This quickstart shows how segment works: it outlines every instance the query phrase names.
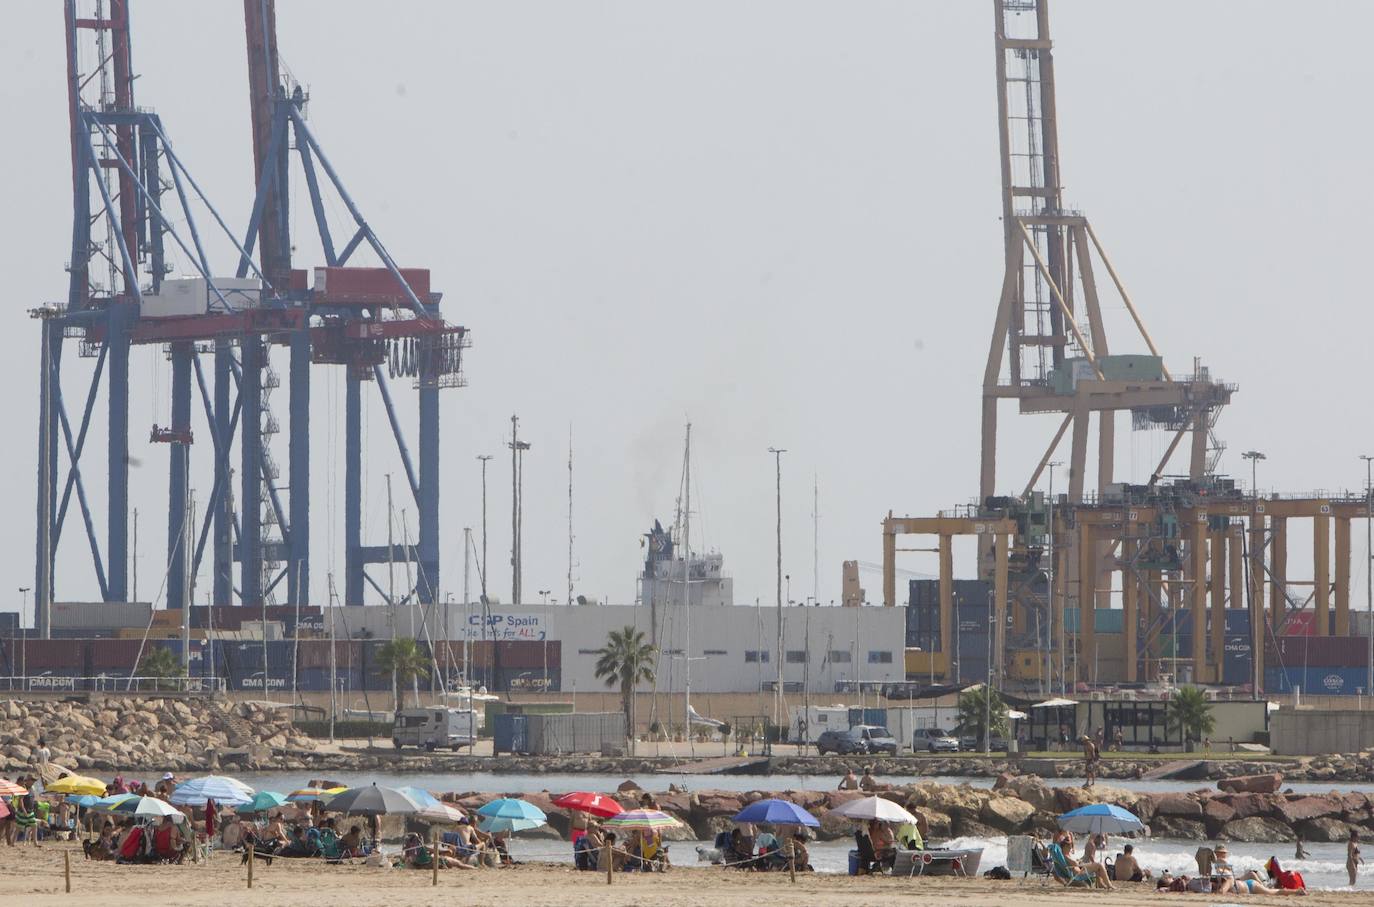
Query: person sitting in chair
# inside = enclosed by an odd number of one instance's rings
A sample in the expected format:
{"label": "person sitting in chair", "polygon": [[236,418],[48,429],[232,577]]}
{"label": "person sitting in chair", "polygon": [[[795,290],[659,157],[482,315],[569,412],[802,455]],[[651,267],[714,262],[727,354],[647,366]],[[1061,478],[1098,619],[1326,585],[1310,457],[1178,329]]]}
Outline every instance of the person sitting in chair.
{"label": "person sitting in chair", "polygon": [[875,819],[868,822],[868,836],[873,848],[875,860],[885,869],[892,869],[896,856],[896,847],[895,838],[891,828],[885,823]]}

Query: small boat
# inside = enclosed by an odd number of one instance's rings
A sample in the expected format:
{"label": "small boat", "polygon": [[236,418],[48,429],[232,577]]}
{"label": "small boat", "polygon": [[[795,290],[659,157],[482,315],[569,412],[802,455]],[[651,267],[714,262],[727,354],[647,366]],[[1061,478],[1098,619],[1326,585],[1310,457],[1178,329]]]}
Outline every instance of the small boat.
{"label": "small boat", "polygon": [[[947,876],[954,875],[977,876],[980,866],[983,848],[961,848],[957,849],[933,848],[924,850],[898,850],[892,872],[893,876],[915,876],[930,875]],[[858,850],[850,850],[849,855],[850,875],[857,874]]]}

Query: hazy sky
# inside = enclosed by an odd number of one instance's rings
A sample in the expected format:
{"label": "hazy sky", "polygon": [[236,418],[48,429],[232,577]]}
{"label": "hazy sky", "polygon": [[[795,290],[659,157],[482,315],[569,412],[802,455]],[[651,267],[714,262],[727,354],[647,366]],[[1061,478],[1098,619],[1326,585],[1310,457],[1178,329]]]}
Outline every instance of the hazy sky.
{"label": "hazy sky", "polygon": [[[309,122],[398,262],[432,268],[447,317],[472,329],[466,388],[443,392],[443,587],[461,594],[463,527],[481,525],[477,454],[490,453],[491,589],[509,599],[509,415],[519,412],[525,437],[525,591],[566,590],[568,435],[575,443],[576,591],[616,602],[632,600],[642,534],[655,516],[670,521],[678,484],[684,421],[694,422],[694,539],[723,551],[740,601],[773,597],[773,445],[783,447],[784,559],[795,599],[812,594],[812,476],[820,479],[820,599],[838,598],[841,559],[880,560],[879,520],[889,510],[924,514],[976,496],[979,388],[1002,270],[991,3],[962,0],[911,2],[308,2],[277,0],[282,60],[310,91]],[[1184,371],[1197,355],[1242,389],[1217,429],[1230,444],[1222,469],[1243,474],[1240,450],[1265,450],[1260,485],[1296,491],[1360,486],[1374,436],[1368,425],[1370,145],[1366,54],[1374,7],[1352,1],[1244,7],[1229,3],[1057,1],[1052,6],[1066,203],[1088,213],[1172,367]],[[8,320],[0,340],[13,374],[2,408],[12,432],[0,561],[11,581],[0,608],[32,581],[38,333],[26,309],[65,297],[71,211],[61,3],[22,4],[0,32],[0,95],[12,123],[4,146]],[[252,200],[242,3],[132,0],[137,101],[160,112],[179,154],[240,234]],[[139,598],[153,597],[165,570],[167,449],[146,443],[148,425],[168,422],[168,366],[156,348],[137,348],[132,369],[133,496],[140,509]],[[342,379],[332,369],[314,370],[313,593],[321,598],[331,569],[342,586]],[[385,472],[404,485],[375,389],[368,387],[365,492],[369,541],[385,539]],[[1004,409],[1001,486],[1017,492],[1057,422]],[[84,536],[74,506],[62,541],[59,599],[96,597]],[[1167,439],[1156,433],[1128,434],[1122,418],[1120,478],[1147,476]],[[297,267],[322,263],[298,172],[293,193]],[[98,521],[104,525],[103,446],[95,433],[83,466]],[[92,365],[69,344],[64,387],[75,419]],[[208,433],[196,402],[196,491],[209,496]],[[230,274],[235,259],[220,242],[218,271]],[[285,422],[285,387],[272,402]]]}

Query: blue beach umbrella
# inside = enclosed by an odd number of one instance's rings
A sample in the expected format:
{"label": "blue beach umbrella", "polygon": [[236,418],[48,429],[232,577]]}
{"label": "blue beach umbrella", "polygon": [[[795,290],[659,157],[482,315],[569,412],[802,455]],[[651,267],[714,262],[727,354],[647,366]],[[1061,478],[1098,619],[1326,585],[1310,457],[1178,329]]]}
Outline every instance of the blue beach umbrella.
{"label": "blue beach umbrella", "polygon": [[271,791],[260,791],[255,794],[250,802],[243,809],[248,812],[263,812],[281,806],[287,802],[285,795]]}
{"label": "blue beach umbrella", "polygon": [[1110,804],[1094,804],[1073,810],[1058,817],[1060,828],[1080,834],[1125,834],[1142,831],[1145,827],[1139,818],[1123,808]]}
{"label": "blue beach umbrella", "polygon": [[513,798],[502,798],[488,803],[476,812],[481,818],[479,828],[485,832],[516,832],[539,827],[547,823],[547,817],[540,809],[525,801]]}
{"label": "blue beach umbrella", "polygon": [[418,805],[423,808],[436,807],[440,805],[440,801],[428,792],[413,786],[398,787],[397,790],[411,798]]}
{"label": "blue beach umbrella", "polygon": [[90,808],[94,806],[100,798],[92,795],[69,795],[65,798],[66,802],[74,804],[82,808]]}
{"label": "blue beach umbrella", "polygon": [[113,810],[120,803],[129,799],[136,798],[138,795],[127,793],[123,793],[97,799],[90,807],[91,809],[108,812]]}
{"label": "blue beach umbrella", "polygon": [[789,825],[798,825],[812,827],[820,827],[820,822],[806,810],[788,801],[780,799],[762,799],[747,806],[733,817],[733,822],[742,823]]}
{"label": "blue beach umbrella", "polygon": [[213,799],[219,804],[237,807],[250,802],[254,793],[253,789],[240,781],[229,777],[212,775],[185,781],[174,789],[168,800],[175,805],[203,806],[207,800]]}

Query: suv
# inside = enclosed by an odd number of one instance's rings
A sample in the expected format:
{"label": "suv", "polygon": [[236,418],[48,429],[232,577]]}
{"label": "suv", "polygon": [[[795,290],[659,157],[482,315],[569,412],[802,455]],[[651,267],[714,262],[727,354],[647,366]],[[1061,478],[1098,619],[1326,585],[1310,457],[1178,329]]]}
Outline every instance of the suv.
{"label": "suv", "polygon": [[895,755],[897,750],[897,743],[886,728],[881,726],[859,725],[844,731],[826,731],[821,734],[816,744],[817,751],[821,756],[829,753],[844,754],[862,754],[887,753]]}
{"label": "suv", "polygon": [[914,730],[912,746],[913,751],[925,750],[931,753],[942,752],[958,752],[960,748],[960,741],[941,728],[923,728]]}

